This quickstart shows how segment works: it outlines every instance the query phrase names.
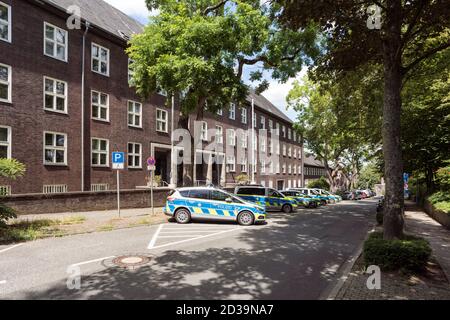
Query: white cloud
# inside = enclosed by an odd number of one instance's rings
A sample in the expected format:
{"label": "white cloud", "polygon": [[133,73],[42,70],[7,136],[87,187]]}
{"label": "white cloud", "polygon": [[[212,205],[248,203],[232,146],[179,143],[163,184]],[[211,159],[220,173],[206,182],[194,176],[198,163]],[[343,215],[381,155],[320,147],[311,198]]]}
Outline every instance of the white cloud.
{"label": "white cloud", "polygon": [[306,73],[307,69],[305,67],[299,74],[296,78],[291,78],[285,83],[279,83],[275,80],[269,79],[270,85],[269,89],[264,92],[263,91],[263,95],[276,106],[285,113],[293,120],[296,120],[297,114],[293,109],[286,110],[287,105],[286,98],[293,86],[294,81],[300,81]]}
{"label": "white cloud", "polygon": [[145,0],[104,0],[108,3],[132,17],[138,20],[142,23],[146,23],[150,15],[154,15],[155,13],[149,11],[145,4]]}

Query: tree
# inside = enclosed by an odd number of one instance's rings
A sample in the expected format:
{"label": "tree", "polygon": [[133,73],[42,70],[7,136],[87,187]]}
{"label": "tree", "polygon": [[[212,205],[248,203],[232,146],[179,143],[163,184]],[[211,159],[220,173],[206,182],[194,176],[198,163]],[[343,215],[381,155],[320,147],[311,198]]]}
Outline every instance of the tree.
{"label": "tree", "polygon": [[315,180],[310,182],[307,187],[313,189],[320,189],[329,191],[330,190],[330,186],[327,181],[324,177],[319,178],[321,179]]}
{"label": "tree", "polygon": [[[336,0],[332,1],[322,0],[306,0],[298,1],[278,0],[273,8],[282,21],[296,30],[313,22],[317,24],[325,38],[323,55],[316,60],[319,69],[331,69],[340,72],[352,70],[368,63],[378,63],[383,66],[384,94],[382,135],[386,185],[384,238],[389,240],[402,238],[404,229],[403,166],[401,144],[401,113],[402,109],[401,90],[410,73],[418,66],[438,52],[447,49],[450,45],[449,35],[450,13],[447,0],[413,0],[409,1],[393,0],[366,0],[358,1]],[[381,11],[379,16],[372,11],[367,15],[369,7],[374,5]],[[380,30],[375,22],[381,18]]]}
{"label": "tree", "polygon": [[[5,159],[1,158],[0,161],[0,177],[11,179],[15,179],[24,175],[26,169],[23,164],[14,159]],[[1,203],[0,204],[0,227],[4,227],[7,221],[12,218],[16,218],[15,211]]]}
{"label": "tree", "polygon": [[232,1],[194,0],[181,1],[169,0],[147,0],[148,9],[158,9],[161,13],[150,20],[143,33],[132,38],[128,52],[132,61],[133,83],[139,94],[146,97],[162,89],[179,100],[180,112],[178,127],[189,131],[191,138],[191,150],[184,150],[192,161],[183,163],[183,185],[193,185],[193,158],[195,154],[193,126],[189,126],[190,120],[201,120],[205,111],[215,112],[223,108],[229,108],[231,103],[239,103],[244,101],[249,89],[242,79],[245,66],[255,66],[261,69],[250,73],[250,80],[260,83],[256,92],[262,92],[268,85],[267,81],[262,80],[262,70],[271,71],[274,79],[285,81],[302,69],[305,56],[315,56],[317,52],[315,44],[316,34],[315,29],[311,26],[298,30],[283,29],[271,15],[267,5],[261,4],[259,0]]}
{"label": "tree", "polygon": [[376,184],[380,184],[382,176],[382,175],[379,168],[377,167],[375,163],[368,163],[370,164],[366,164],[362,170],[358,180],[358,189],[369,189],[373,190]]}

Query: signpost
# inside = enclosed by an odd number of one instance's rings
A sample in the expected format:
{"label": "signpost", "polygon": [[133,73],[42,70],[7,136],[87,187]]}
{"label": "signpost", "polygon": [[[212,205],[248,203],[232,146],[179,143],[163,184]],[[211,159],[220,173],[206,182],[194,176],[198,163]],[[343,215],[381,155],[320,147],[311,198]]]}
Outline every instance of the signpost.
{"label": "signpost", "polygon": [[117,172],[117,203],[118,211],[119,219],[121,215],[120,204],[120,170],[124,170],[125,168],[125,153],[123,152],[113,152],[112,155],[113,169],[118,171]]}
{"label": "signpost", "polygon": [[154,179],[154,173],[156,169],[156,162],[155,158],[151,157],[150,156],[147,160],[148,170],[150,173],[151,177],[150,181],[151,193],[151,201],[152,215],[154,215],[154,199],[153,195]]}

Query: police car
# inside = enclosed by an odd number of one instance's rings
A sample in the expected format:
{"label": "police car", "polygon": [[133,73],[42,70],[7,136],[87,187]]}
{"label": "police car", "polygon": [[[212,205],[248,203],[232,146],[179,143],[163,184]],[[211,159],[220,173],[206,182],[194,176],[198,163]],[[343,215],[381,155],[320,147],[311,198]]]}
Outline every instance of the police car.
{"label": "police car", "polygon": [[290,213],[297,209],[298,205],[297,201],[295,199],[285,196],[276,190],[271,188],[268,188],[260,186],[240,186],[235,188],[235,194],[246,201],[252,202],[262,207],[267,211],[281,211],[285,213]]}
{"label": "police car", "polygon": [[210,187],[199,187],[197,188],[182,188],[171,191],[167,199],[166,205],[163,212],[168,216],[173,217],[179,224],[186,224],[196,219],[203,219],[220,220],[235,221],[244,226],[248,226],[266,221],[266,213],[263,207],[248,202],[231,194],[219,189]]}

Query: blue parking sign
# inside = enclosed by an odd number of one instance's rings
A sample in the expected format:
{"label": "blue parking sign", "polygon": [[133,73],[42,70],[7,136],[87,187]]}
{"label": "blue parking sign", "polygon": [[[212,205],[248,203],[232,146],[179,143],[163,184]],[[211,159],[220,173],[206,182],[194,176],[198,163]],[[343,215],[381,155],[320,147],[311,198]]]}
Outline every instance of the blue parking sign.
{"label": "blue parking sign", "polygon": [[121,170],[124,169],[125,159],[125,153],[123,152],[114,152],[113,151],[112,156],[113,169]]}

